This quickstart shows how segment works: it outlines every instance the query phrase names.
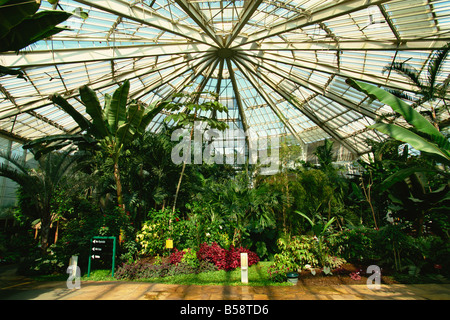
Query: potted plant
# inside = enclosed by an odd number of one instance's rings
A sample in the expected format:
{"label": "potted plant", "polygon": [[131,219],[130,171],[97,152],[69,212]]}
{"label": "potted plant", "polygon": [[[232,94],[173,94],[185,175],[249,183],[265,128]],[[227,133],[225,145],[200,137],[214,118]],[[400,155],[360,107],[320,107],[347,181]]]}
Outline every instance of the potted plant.
{"label": "potted plant", "polygon": [[298,281],[298,276],[300,275],[296,272],[291,272],[287,273],[287,281],[293,283],[295,285],[296,285]]}

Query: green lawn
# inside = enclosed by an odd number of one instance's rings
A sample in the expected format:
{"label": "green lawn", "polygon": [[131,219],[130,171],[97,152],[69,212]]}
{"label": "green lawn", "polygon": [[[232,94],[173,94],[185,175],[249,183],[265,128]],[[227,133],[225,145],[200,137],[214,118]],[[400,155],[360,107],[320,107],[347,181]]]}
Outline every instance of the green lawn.
{"label": "green lawn", "polygon": [[173,284],[196,285],[241,285],[264,286],[276,285],[279,286],[292,285],[287,282],[279,283],[271,281],[267,271],[272,262],[260,262],[256,265],[254,265],[249,268],[248,280],[248,284],[243,284],[241,281],[241,269],[239,268],[232,271],[223,271],[225,270],[205,272],[198,274],[190,274],[171,276],[161,278],[147,279],[143,279],[139,281]]}
{"label": "green lawn", "polygon": [[[190,274],[170,276],[160,278],[144,279],[140,279],[135,281],[173,284],[194,285],[240,285],[263,286],[288,286],[292,284],[286,282],[280,283],[274,282],[270,280],[267,271],[272,262],[260,262],[256,265],[249,267],[248,284],[241,283],[241,268],[228,272],[223,270],[206,272],[198,274]],[[85,275],[82,276],[81,281],[91,280],[94,281],[118,281],[110,276],[111,272],[110,270],[92,270],[89,278]]]}

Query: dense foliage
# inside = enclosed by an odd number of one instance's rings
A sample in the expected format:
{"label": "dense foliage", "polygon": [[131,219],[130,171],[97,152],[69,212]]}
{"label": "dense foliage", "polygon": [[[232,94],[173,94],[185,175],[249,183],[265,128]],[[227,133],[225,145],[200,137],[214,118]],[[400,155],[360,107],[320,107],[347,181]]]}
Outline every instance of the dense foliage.
{"label": "dense foliage", "polygon": [[[26,273],[63,273],[71,256],[78,255],[80,268],[86,272],[89,253],[89,241],[93,235],[114,236],[119,240],[117,277],[123,279],[152,278],[184,273],[196,273],[211,270],[232,270],[240,267],[240,253],[247,252],[250,266],[264,260],[273,261],[268,273],[274,281],[284,280],[287,272],[305,270],[330,274],[346,263],[365,265],[376,264],[383,268],[414,276],[424,273],[449,275],[449,223],[448,214],[450,207],[448,164],[444,161],[448,151],[448,139],[440,131],[432,138],[423,133],[420,126],[416,130],[435,152],[409,153],[411,146],[393,138],[381,143],[368,141],[374,153],[364,161],[354,162],[355,174],[348,175],[334,163],[333,142],[327,141],[315,151],[319,164],[300,162],[298,145],[281,144],[279,173],[269,176],[257,176],[258,165],[233,166],[213,164],[194,165],[172,163],[170,156],[176,141],[171,141],[171,130],[167,127],[157,133],[143,133],[120,149],[120,156],[114,159],[102,148],[92,151],[88,158],[69,158],[78,164],[76,172],[61,173],[64,177],[49,174],[46,181],[52,188],[44,208],[38,212],[33,207],[41,198],[25,184],[19,189],[19,204],[14,213],[20,226],[19,231],[0,234],[0,256],[3,262],[18,262],[23,255],[21,270]],[[36,225],[38,217],[52,230],[44,237],[34,239],[31,227]],[[122,191],[119,195],[113,169],[119,165]],[[24,177],[49,168],[43,156],[38,171],[24,171]],[[173,240],[175,249],[166,248],[167,239]],[[18,246],[18,241],[31,244],[26,249]],[[66,182],[77,181],[76,185],[68,186]]]}

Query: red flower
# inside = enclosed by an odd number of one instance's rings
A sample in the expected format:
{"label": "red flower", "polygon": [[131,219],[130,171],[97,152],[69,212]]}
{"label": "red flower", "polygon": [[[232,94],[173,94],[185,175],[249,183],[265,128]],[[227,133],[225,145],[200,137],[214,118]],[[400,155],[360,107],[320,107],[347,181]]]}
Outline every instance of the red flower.
{"label": "red flower", "polygon": [[439,264],[435,264],[434,267],[436,269],[440,269],[438,270],[442,269],[442,266]]}

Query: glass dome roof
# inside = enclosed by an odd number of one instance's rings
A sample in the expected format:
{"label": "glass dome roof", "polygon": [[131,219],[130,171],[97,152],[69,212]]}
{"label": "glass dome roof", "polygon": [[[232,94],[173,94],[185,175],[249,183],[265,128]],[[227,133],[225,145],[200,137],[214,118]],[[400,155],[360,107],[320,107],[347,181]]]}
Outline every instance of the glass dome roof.
{"label": "glass dome roof", "polygon": [[[101,96],[113,92],[122,81],[130,79],[130,96],[147,103],[167,98],[175,92],[209,91],[217,93],[219,101],[228,107],[228,112],[216,115],[231,127],[254,131],[260,136],[290,136],[304,146],[327,138],[335,140],[355,158],[370,151],[365,139],[382,140],[379,133],[366,129],[376,118],[391,109],[348,86],[344,80],[351,78],[381,86],[413,93],[414,87],[398,74],[383,72],[383,68],[395,61],[406,61],[420,71],[425,70],[433,51],[450,42],[450,1],[414,0],[391,1],[343,0],[328,1],[316,0],[259,0],[255,1],[149,0],[132,1],[110,0],[60,0],[57,9],[71,12],[79,7],[90,16],[84,20],[74,15],[63,24],[70,28],[17,54],[12,52],[0,54],[0,65],[22,69],[26,79],[7,76],[0,77],[0,134],[19,142],[54,134],[78,132],[79,128],[72,118],[48,99],[49,95],[59,92],[84,115],[84,108],[78,96],[78,88],[86,83]],[[167,113],[162,111],[147,128],[158,132]],[[445,61],[441,75],[445,79],[450,74],[450,61]],[[40,10],[51,9],[51,5],[43,0]],[[212,99],[205,93],[200,99]]]}

